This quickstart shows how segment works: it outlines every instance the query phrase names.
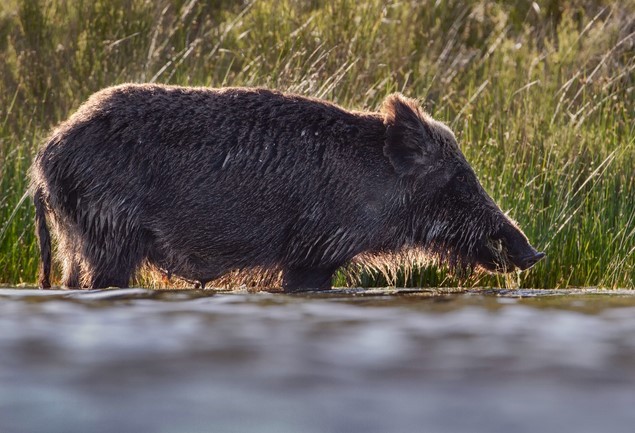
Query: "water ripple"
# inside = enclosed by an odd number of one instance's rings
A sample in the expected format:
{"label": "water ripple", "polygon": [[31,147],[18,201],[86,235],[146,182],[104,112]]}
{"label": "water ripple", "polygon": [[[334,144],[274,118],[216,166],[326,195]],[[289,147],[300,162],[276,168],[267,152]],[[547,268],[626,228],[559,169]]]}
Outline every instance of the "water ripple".
{"label": "water ripple", "polygon": [[6,289],[0,289],[0,432],[204,431],[279,432],[363,431],[368,432],[432,431],[506,432],[511,431],[631,431],[635,418],[631,409],[635,402],[635,297],[630,291],[493,291],[358,289],[294,296],[267,293],[196,291],[153,291],[140,289],[85,291]]}

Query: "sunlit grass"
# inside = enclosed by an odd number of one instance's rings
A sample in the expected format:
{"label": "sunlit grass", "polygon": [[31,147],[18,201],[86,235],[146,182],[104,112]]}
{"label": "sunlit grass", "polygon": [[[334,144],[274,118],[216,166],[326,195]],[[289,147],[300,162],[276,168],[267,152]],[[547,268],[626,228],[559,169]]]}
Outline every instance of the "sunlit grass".
{"label": "sunlit grass", "polygon": [[[518,222],[533,243],[548,254],[548,259],[518,277],[475,276],[462,282],[431,266],[397,279],[397,285],[519,285],[527,287],[598,286],[609,287],[635,287],[635,2],[566,2],[553,10],[528,1],[508,6],[497,2],[350,1],[169,1],[121,0],[107,1],[15,0],[0,3],[0,198],[0,282],[35,281],[38,254],[32,227],[33,210],[29,200],[21,201],[26,188],[26,172],[34,152],[53,125],[68,116],[90,93],[109,85],[128,81],[217,86],[233,85],[266,86],[326,98],[353,109],[377,109],[384,96],[397,90],[419,99],[433,115],[451,125],[483,185],[505,211]],[[368,285],[387,283],[380,275],[363,275],[362,282]]]}

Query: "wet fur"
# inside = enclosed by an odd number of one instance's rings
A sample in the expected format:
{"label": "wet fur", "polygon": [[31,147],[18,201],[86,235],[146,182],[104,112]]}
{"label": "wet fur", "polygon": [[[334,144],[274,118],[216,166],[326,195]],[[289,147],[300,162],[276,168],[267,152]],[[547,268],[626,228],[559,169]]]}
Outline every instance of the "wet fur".
{"label": "wet fur", "polygon": [[[264,285],[281,283],[289,290],[317,285],[328,289],[333,272],[352,261],[381,264],[386,271],[409,254],[444,261],[456,268],[476,268],[478,244],[508,220],[485,193],[458,148],[450,129],[426,115],[414,101],[395,94],[386,99],[381,112],[351,112],[324,101],[262,89],[232,88],[221,89],[189,88],[152,85],[123,85],[104,90],[92,96],[70,119],[58,127],[40,150],[30,171],[42,257],[40,285],[50,286],[50,244],[45,219],[49,221],[57,243],[57,259],[63,266],[62,284],[71,287],[125,286],[144,262],[170,275],[203,283],[254,281]],[[469,178],[471,194],[462,196],[452,189],[458,172]]]}

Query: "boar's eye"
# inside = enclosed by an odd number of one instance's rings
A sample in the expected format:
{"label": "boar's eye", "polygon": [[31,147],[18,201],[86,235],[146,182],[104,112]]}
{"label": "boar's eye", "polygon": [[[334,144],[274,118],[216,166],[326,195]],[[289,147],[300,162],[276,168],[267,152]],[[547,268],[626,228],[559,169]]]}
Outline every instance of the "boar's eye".
{"label": "boar's eye", "polygon": [[465,182],[466,179],[464,175],[457,175],[456,178],[459,182]]}

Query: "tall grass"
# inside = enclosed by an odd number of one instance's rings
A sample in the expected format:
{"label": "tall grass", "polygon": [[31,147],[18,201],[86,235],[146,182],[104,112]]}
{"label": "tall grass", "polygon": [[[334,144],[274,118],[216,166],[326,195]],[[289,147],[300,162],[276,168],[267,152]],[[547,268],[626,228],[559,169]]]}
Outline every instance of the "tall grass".
{"label": "tall grass", "polygon": [[[175,84],[220,86],[231,85],[266,86],[327,98],[349,108],[375,109],[387,94],[396,90],[420,99],[430,112],[455,128],[464,152],[484,185],[501,207],[517,220],[534,244],[548,253],[548,259],[519,277],[521,286],[546,288],[576,286],[635,287],[635,2],[608,2],[592,0],[505,3],[486,1],[272,0],[255,1],[141,0],[7,0],[0,5],[0,282],[34,282],[38,255],[33,233],[33,210],[29,200],[21,201],[26,188],[26,173],[35,150],[52,126],[69,115],[91,92],[116,83],[150,81]],[[461,283],[433,266],[399,278],[399,285],[452,285]],[[501,285],[506,283],[499,277],[477,276],[461,284]],[[385,284],[381,275],[365,275],[364,284]]]}

